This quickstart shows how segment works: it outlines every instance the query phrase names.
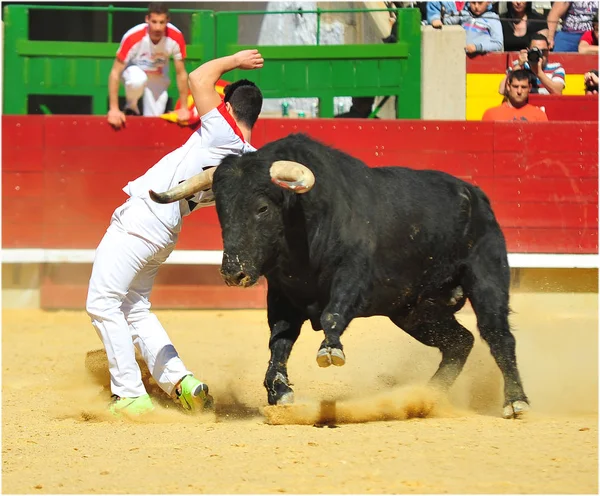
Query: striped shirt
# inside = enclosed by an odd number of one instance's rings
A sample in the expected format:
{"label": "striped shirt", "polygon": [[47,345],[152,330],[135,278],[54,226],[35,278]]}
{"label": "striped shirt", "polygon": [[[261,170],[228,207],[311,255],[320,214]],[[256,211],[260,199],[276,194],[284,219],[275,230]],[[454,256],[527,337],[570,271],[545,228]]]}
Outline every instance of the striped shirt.
{"label": "striped shirt", "polygon": [[180,30],[170,23],[167,24],[165,35],[156,45],[150,40],[147,23],[142,23],[130,29],[123,37],[116,55],[117,59],[129,66],[134,65],[140,67],[150,77],[165,77],[168,72],[168,64],[170,55],[175,60],[183,60],[186,56],[186,48],[184,38]]}
{"label": "striped shirt", "polygon": [[[547,63],[543,68],[543,72],[554,82],[562,83],[563,89],[566,85],[565,78],[565,71],[561,64],[557,62]],[[546,94],[550,94],[548,90],[544,87],[539,78],[532,73],[531,81],[532,85],[532,89],[531,93]],[[524,69],[531,70],[528,62],[525,62]],[[518,65],[518,59],[513,62],[513,67]],[[506,74],[513,70],[510,67]]]}

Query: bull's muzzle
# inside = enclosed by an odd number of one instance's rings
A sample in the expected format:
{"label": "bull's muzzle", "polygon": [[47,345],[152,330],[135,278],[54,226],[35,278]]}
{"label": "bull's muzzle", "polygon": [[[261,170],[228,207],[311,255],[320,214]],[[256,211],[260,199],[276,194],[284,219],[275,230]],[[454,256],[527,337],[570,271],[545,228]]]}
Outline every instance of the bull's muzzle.
{"label": "bull's muzzle", "polygon": [[244,264],[236,262],[226,262],[224,257],[224,261],[222,264],[220,271],[222,277],[228,286],[243,287],[251,287],[257,283],[258,277],[255,270],[253,270]]}

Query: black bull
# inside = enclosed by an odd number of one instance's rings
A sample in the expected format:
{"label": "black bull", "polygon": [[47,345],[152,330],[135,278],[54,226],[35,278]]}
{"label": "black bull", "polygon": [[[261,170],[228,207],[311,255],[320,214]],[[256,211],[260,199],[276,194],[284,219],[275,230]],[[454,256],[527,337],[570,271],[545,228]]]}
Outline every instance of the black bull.
{"label": "black bull", "polygon": [[452,385],[462,369],[473,346],[474,336],[455,319],[455,313],[470,299],[481,334],[504,377],[504,417],[516,417],[529,408],[516,363],[515,340],[509,327],[509,270],[505,240],[486,196],[479,188],[442,172],[395,167],[369,168],[359,160],[302,135],[290,135],[247,155],[226,157],[215,171],[212,184],[223,238],[222,276],[229,285],[252,286],[262,274],[268,282],[267,300],[271,355],[264,382],[270,405],[294,401],[286,364],[304,322],[309,319],[314,330],[324,330],[324,339],[316,356],[319,366],[342,365],[346,362],[340,337],[354,317],[385,316],[415,339],[442,352],[441,364],[430,382],[444,389]]}

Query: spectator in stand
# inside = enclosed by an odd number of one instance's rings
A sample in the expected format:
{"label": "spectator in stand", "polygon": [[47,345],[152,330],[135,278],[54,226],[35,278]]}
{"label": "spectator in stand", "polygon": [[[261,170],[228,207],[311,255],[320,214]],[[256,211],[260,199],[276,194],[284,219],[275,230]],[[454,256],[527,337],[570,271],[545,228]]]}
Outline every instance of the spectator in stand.
{"label": "spectator in stand", "polygon": [[503,52],[503,35],[499,15],[491,10],[491,2],[485,1],[483,2],[467,2],[467,10],[463,10],[454,15],[443,15],[442,20],[445,25],[460,25],[466,30],[466,43],[465,52],[470,55],[481,53],[494,52]]}
{"label": "spectator in stand", "polygon": [[539,108],[528,103],[529,95],[532,87],[528,70],[518,69],[509,74],[507,84],[506,101],[499,106],[487,109],[482,118],[483,121],[522,121],[537,122],[548,121],[546,114]]}
{"label": "spectator in stand", "polygon": [[596,13],[592,21],[593,29],[585,32],[582,36],[579,43],[578,48],[578,53],[589,54],[599,54],[598,45],[598,13]]}
{"label": "spectator in stand", "polygon": [[371,113],[374,102],[374,97],[352,97],[352,105],[349,111],[335,116],[337,118],[368,118]]}
{"label": "spectator in stand", "polygon": [[466,6],[467,2],[437,2],[430,1],[426,2],[427,16],[427,23],[436,28],[441,28],[443,24],[442,18],[447,15],[458,15],[461,11],[466,10]]}
{"label": "spectator in stand", "polygon": [[[186,55],[186,47],[182,32],[169,22],[169,12],[165,3],[150,3],[144,23],[137,25],[125,33],[120,45],[108,80],[109,102],[108,122],[118,130],[126,121],[126,113],[139,115],[138,100],[143,97],[143,116],[158,116],[165,112],[168,98],[167,89],[170,83],[168,75],[169,57],[173,57],[181,107],[177,112],[178,121],[184,123],[191,117],[188,108],[188,76],[183,62]],[[119,85],[122,79],[125,87],[126,99],[125,113],[120,110],[118,100]]]}
{"label": "spectator in stand", "polygon": [[503,37],[504,51],[519,51],[528,47],[530,42],[531,35],[538,33],[545,35],[549,32],[545,16],[538,13],[533,10],[533,4],[530,2],[518,1],[520,2],[507,2],[507,13],[500,16],[503,32]]}
{"label": "spectator in stand", "polygon": [[598,70],[593,70],[588,72],[584,75],[585,91],[585,95],[594,94],[598,94],[598,80],[599,82],[598,74]]}
{"label": "spectator in stand", "polygon": [[[593,29],[592,24],[592,19],[598,12],[598,1],[587,1],[565,2],[554,2],[548,16],[547,20],[549,29],[548,34],[549,48],[556,52],[577,52],[580,39],[585,32]],[[562,17],[562,30],[557,32],[558,26],[558,22]]]}
{"label": "spectator in stand", "polygon": [[[547,38],[539,33],[534,33],[531,37],[530,45],[528,50],[521,50],[519,54],[519,58],[513,62],[513,67],[508,69],[508,75],[512,71],[519,69],[525,69],[530,71],[530,76],[532,83],[532,93],[561,95],[565,87],[565,71],[561,64],[557,62],[551,64],[548,60],[549,51]],[[499,88],[499,93],[505,95],[506,84],[507,76],[501,82]]]}

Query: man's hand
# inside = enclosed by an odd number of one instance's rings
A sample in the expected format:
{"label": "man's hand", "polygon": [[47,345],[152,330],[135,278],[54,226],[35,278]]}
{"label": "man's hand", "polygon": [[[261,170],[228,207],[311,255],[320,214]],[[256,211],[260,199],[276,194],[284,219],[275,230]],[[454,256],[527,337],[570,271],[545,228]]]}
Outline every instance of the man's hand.
{"label": "man's hand", "polygon": [[474,53],[478,50],[474,44],[470,44],[465,47],[465,52],[469,54]]}
{"label": "man's hand", "polygon": [[543,60],[541,57],[538,61],[538,63],[536,69],[536,75],[540,76],[539,75],[544,73],[543,68]]}
{"label": "man's hand", "polygon": [[440,19],[436,19],[431,22],[431,26],[436,29],[441,29],[443,25],[442,21]]}
{"label": "man's hand", "polygon": [[599,79],[597,75],[595,73],[591,72],[587,72],[584,76],[584,81],[586,85],[598,85]]}
{"label": "man's hand", "polygon": [[186,108],[181,108],[176,110],[177,122],[180,124],[187,124],[191,117],[191,112]]}
{"label": "man's hand", "polygon": [[235,54],[237,65],[239,69],[249,70],[262,68],[264,64],[264,60],[262,56],[257,49],[252,49],[250,50],[243,50]]}
{"label": "man's hand", "polygon": [[527,49],[523,49],[519,51],[518,64],[521,67],[519,68],[523,68],[528,59],[528,51]]}
{"label": "man's hand", "polygon": [[108,122],[112,126],[116,129],[120,129],[122,125],[125,125],[126,121],[126,117],[124,113],[117,109],[112,109],[114,110],[109,110],[107,118]]}

